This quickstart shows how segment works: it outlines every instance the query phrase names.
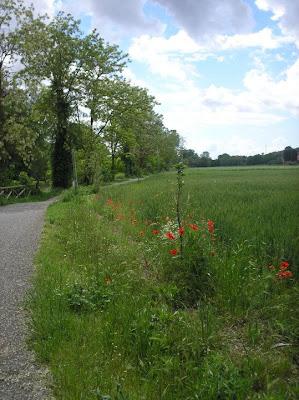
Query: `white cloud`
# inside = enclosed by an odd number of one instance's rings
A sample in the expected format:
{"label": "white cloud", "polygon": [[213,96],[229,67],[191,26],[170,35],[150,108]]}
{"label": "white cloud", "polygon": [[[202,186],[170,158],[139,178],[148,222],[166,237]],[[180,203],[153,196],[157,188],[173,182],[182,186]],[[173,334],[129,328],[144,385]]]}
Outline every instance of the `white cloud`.
{"label": "white cloud", "polygon": [[[269,126],[284,121],[292,115],[296,117],[299,113],[299,99],[297,95],[297,89],[299,85],[299,59],[275,80],[266,72],[266,68],[259,59],[254,68],[247,72],[244,78],[244,89],[234,90],[229,88],[213,85],[206,88],[201,88],[198,80],[188,73],[190,66],[185,60],[189,60],[203,49],[185,36],[186,47],[181,49],[181,40],[184,35],[181,33],[169,39],[161,38],[152,38],[145,36],[135,39],[129,53],[133,59],[147,64],[152,74],[167,78],[162,82],[156,83],[152,76],[143,79],[142,83],[146,85],[161,103],[166,125],[170,128],[176,128],[183,136],[188,137],[189,147],[194,142],[199,141],[200,132],[212,127],[218,130],[228,127],[244,129],[253,128],[267,130]],[[243,142],[234,143],[230,140],[227,146],[235,149],[235,153],[242,153],[241,148],[252,149],[253,153],[262,150],[256,150],[254,140],[251,147]],[[212,146],[211,141],[201,142],[195,148],[205,149],[209,150],[208,143]],[[173,64],[172,57],[176,57],[178,64]]]}
{"label": "white cloud", "polygon": [[264,71],[260,69],[253,69],[247,73],[244,79],[244,84],[248,91],[254,96],[259,99],[264,106],[269,108],[273,108],[291,113],[295,116],[299,116],[299,99],[297,94],[299,85],[299,57],[296,62],[284,72],[282,79],[278,80],[273,79]]}
{"label": "white cloud", "polygon": [[257,7],[261,10],[266,11],[272,11],[273,15],[272,19],[278,21],[281,29],[284,34],[288,35],[292,35],[299,48],[299,0],[256,0],[255,3]]}
{"label": "white cloud", "polygon": [[163,37],[151,37],[148,35],[143,35],[137,38],[133,39],[132,45],[129,49],[129,55],[132,60],[145,63],[148,65],[151,73],[158,74],[163,77],[172,78],[182,80],[187,80],[190,74],[194,76],[196,73],[192,64],[192,63],[182,60],[182,56],[195,53],[199,49],[198,45],[183,31],[179,31],[177,34],[167,39]]}
{"label": "white cloud", "polygon": [[238,49],[247,48],[252,48],[254,47],[264,49],[275,49],[287,43],[292,42],[292,40],[290,37],[280,36],[274,35],[270,28],[266,27],[259,31],[253,33],[243,34],[237,34],[229,36],[227,35],[218,35],[214,40],[214,46],[219,48],[223,50]]}
{"label": "white cloud", "polygon": [[[247,48],[276,49],[292,40],[287,37],[274,35],[270,28],[265,28],[257,32],[248,34],[224,35],[218,35],[210,39],[210,42],[204,45],[196,43],[183,29],[170,37],[144,35],[134,38],[129,49],[129,53],[132,59],[136,61],[149,63],[151,67],[152,72],[158,72],[159,69],[163,77],[167,71],[172,75],[177,77],[185,75],[183,71],[186,67],[186,60],[190,73],[190,62],[194,62],[207,59],[209,57],[213,57],[220,62],[224,60],[223,55],[220,56],[216,54],[219,51],[229,51]],[[177,61],[184,56],[184,62]]]}
{"label": "white cloud", "polygon": [[[195,65],[196,62],[212,58],[219,62],[223,62],[226,56],[222,54],[218,54],[219,51],[224,52],[231,52],[235,50],[247,48],[275,49],[288,42],[288,38],[281,36],[275,36],[269,27],[255,33],[231,35],[233,36],[219,35],[213,38],[207,47],[196,43],[185,31],[181,30],[175,34],[168,38],[161,36],[156,36],[144,35],[134,38],[129,49],[129,55],[132,60],[143,64],[147,67],[150,73],[159,76],[164,79],[185,82],[202,77]],[[262,70],[262,65],[261,61],[256,59],[256,65]],[[216,104],[212,100],[210,104]]]}
{"label": "white cloud", "polygon": [[[143,80],[142,84],[148,87],[162,105],[161,110],[165,117],[165,123],[170,128],[175,128],[183,135],[190,139],[198,137],[200,131],[214,126],[216,130],[222,127],[267,127],[286,120],[290,115],[299,116],[299,99],[297,95],[297,89],[299,85],[299,59],[288,69],[281,76],[279,80],[275,80],[266,72],[266,68],[259,58],[255,61],[255,67],[244,76],[244,87],[238,90],[212,85],[206,88],[202,88],[192,68],[194,65],[193,61],[213,56],[217,59],[217,54],[193,41],[183,30],[167,39],[162,37],[152,37],[145,35],[134,39],[129,51],[130,57],[148,67],[151,75],[143,74]],[[214,41],[214,51],[218,49],[230,51],[233,49],[246,47],[277,48],[285,42],[286,38],[274,36],[270,29],[265,29],[254,34],[226,36]],[[158,81],[154,78],[158,77]]]}

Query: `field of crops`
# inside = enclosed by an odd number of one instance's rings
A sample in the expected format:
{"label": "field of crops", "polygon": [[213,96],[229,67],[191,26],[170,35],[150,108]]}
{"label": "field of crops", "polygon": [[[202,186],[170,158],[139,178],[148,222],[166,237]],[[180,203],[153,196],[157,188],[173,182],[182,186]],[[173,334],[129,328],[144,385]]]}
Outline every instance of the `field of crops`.
{"label": "field of crops", "polygon": [[177,220],[177,174],[173,172],[149,177],[145,180],[124,185],[104,187],[96,194],[66,192],[62,201],[50,207],[44,239],[37,258],[37,272],[34,289],[29,304],[32,314],[32,345],[42,361],[48,363],[54,378],[54,392],[58,399],[71,400],[87,399],[116,400],[267,399],[276,400],[297,399],[299,395],[298,320],[299,233],[298,228],[299,202],[299,169],[295,167],[233,168],[195,169],[185,171],[179,210],[181,222]]}

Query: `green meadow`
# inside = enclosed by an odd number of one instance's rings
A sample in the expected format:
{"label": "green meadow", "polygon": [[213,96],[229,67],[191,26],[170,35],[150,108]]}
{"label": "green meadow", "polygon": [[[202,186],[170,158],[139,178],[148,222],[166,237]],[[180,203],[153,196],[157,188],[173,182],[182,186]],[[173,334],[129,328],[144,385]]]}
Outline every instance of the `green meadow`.
{"label": "green meadow", "polygon": [[298,317],[299,236],[298,227],[299,203],[299,169],[295,167],[227,168],[186,169],[180,206],[181,229],[178,233],[177,210],[177,172],[162,173],[133,183],[103,187],[95,194],[86,189],[65,192],[61,200],[49,207],[42,243],[36,261],[37,269],[33,289],[28,304],[31,314],[32,335],[30,341],[40,360],[48,365],[53,375],[53,391],[57,399],[72,400],[159,400],[199,400],[252,399],[285,400],[299,398]]}

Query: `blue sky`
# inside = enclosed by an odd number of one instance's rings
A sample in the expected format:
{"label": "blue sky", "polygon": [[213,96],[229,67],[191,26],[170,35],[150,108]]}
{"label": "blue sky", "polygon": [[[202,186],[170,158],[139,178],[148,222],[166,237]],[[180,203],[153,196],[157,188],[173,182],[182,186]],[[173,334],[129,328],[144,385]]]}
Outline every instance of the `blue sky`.
{"label": "blue sky", "polygon": [[69,11],[82,21],[82,27],[86,33],[95,26],[106,40],[118,44],[132,59],[125,72],[125,76],[135,84],[145,87],[156,97],[161,105],[156,109],[164,115],[164,123],[168,128],[177,130],[184,138],[186,147],[195,149],[198,153],[209,151],[213,157],[225,152],[246,155],[279,150],[288,145],[299,146],[299,97],[297,93],[299,86],[299,0],[86,0],[40,0],[33,3],[38,10],[53,15],[59,8]]}

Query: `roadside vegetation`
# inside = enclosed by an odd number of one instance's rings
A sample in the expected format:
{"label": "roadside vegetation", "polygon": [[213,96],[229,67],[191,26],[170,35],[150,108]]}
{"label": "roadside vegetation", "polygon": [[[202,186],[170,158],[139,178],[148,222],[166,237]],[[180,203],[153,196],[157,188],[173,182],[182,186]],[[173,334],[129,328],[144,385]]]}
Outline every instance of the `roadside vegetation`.
{"label": "roadside vegetation", "polygon": [[59,190],[50,189],[46,190],[41,190],[34,194],[30,194],[29,196],[19,197],[18,198],[14,197],[13,196],[8,198],[4,197],[0,197],[0,206],[1,206],[18,203],[36,202],[43,201],[47,200],[53,197],[57,196],[62,192]]}
{"label": "roadside vegetation", "polygon": [[202,399],[261,399],[276,400],[297,399],[299,394],[298,379],[298,284],[298,168],[197,169],[161,174],[126,185],[105,187],[95,194],[67,191],[59,202],[49,207],[43,241],[36,260],[37,271],[29,306],[32,317],[32,336],[30,342],[41,360],[49,365],[54,379],[54,393],[57,399],[70,400],[89,399],[113,400]]}

